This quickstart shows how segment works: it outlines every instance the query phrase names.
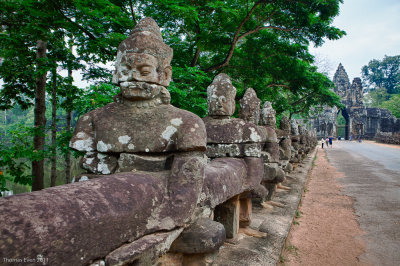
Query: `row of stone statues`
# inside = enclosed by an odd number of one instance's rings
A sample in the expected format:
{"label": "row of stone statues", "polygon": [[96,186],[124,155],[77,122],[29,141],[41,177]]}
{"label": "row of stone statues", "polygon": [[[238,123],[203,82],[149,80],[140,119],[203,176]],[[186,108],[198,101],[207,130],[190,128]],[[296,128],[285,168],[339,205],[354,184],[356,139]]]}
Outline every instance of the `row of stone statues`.
{"label": "row of stone statues", "polygon": [[81,165],[89,173],[76,177],[75,181],[90,180],[11,198],[0,205],[1,212],[8,214],[9,223],[2,224],[3,232],[0,242],[0,249],[5,257],[30,256],[42,254],[54,264],[80,265],[93,263],[110,265],[135,263],[145,265],[154,264],[166,252],[181,254],[181,261],[196,255],[197,260],[210,261],[227,238],[234,239],[240,230],[253,236],[263,237],[267,234],[251,228],[252,205],[255,201],[267,208],[284,206],[272,200],[276,188],[291,189],[280,184],[285,177],[315,144],[313,137],[295,122],[283,117],[277,130],[274,110],[268,101],[260,108],[261,102],[253,89],[248,89],[240,102],[239,118],[234,118],[236,90],[227,74],[218,74],[207,89],[208,116],[202,119],[192,113],[170,105],[170,96],[167,87],[171,79],[171,69],[172,49],[163,42],[159,28],[153,19],[147,18],[139,22],[129,37],[119,45],[113,81],[121,88],[121,94],[115,97],[115,102],[85,114],[79,119],[70,146],[77,150],[85,152]]}

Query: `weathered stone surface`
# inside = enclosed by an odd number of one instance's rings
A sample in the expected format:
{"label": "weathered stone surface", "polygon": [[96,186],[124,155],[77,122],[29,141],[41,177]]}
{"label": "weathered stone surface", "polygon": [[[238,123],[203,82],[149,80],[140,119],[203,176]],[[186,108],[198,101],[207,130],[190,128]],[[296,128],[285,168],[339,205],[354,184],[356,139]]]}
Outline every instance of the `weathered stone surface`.
{"label": "weathered stone surface", "polygon": [[80,163],[82,168],[89,171],[90,172],[96,174],[102,174],[106,175],[114,173],[117,167],[117,158],[114,156],[102,153],[92,152],[87,152],[82,159]]}
{"label": "weathered stone surface", "polygon": [[262,136],[262,142],[276,142],[278,141],[277,138],[276,130],[274,128],[266,126],[259,126],[258,128],[260,133]]}
{"label": "weathered stone surface", "polygon": [[300,136],[291,136],[291,141],[292,143],[297,142],[301,141],[300,140]]}
{"label": "weathered stone surface", "polygon": [[269,142],[271,143],[265,143],[264,148],[265,151],[269,153],[271,157],[270,162],[279,162],[279,143]]}
{"label": "weathered stone surface", "polygon": [[244,190],[249,190],[257,186],[261,182],[264,172],[263,162],[262,158],[249,157],[245,157],[244,160],[246,164],[247,168],[247,173],[246,177],[244,181],[244,187],[243,185]]}
{"label": "weathered stone surface", "polygon": [[168,217],[173,217],[175,224],[182,226],[190,221],[191,215],[194,211],[199,200],[200,195],[205,177],[205,159],[195,156],[181,156],[175,155],[169,177],[168,178],[168,199],[169,209],[161,209],[159,215],[154,217],[154,223],[163,223],[162,218],[164,215]]}
{"label": "weathered stone surface", "polygon": [[298,151],[300,148],[300,142],[292,142],[292,147],[296,150],[294,151]]}
{"label": "weathered stone surface", "polygon": [[259,143],[252,143],[250,144],[241,144],[243,145],[244,155],[246,157],[260,157],[261,155],[261,144]]}
{"label": "weathered stone surface", "polygon": [[107,265],[125,265],[135,263],[139,265],[151,265],[162,254],[167,252],[173,242],[179,235],[184,229],[178,229],[173,231],[164,233],[158,233],[150,235],[145,236],[131,243],[124,245],[107,255],[105,261]]}
{"label": "weathered stone surface", "polygon": [[121,153],[118,162],[118,167],[119,165],[118,172],[128,172],[133,170],[144,171],[162,171],[171,169],[172,156],[168,155],[162,156],[161,155],[157,156],[141,155],[126,153]]}
{"label": "weathered stone surface", "polygon": [[223,224],[226,232],[226,237],[229,238],[233,238],[237,235],[239,228],[239,221],[240,205],[239,200],[236,196],[235,198],[217,206],[214,210],[214,219],[220,223]]}
{"label": "weathered stone surface", "polygon": [[193,254],[210,253],[218,250],[220,246],[222,246],[225,241],[226,237],[225,229],[223,225],[219,222],[213,221],[207,218],[201,218],[184,230],[182,233],[173,243],[170,250],[171,252],[175,252],[187,254]]}
{"label": "weathered stone surface", "polygon": [[291,173],[289,172],[293,171],[293,165],[290,163],[288,163],[285,168],[285,171]]}
{"label": "weathered stone surface", "polygon": [[253,188],[252,193],[253,198],[252,200],[259,203],[265,201],[268,197],[268,193],[269,193],[265,186],[262,184],[260,184]]}
{"label": "weathered stone surface", "polygon": [[376,135],[376,141],[381,143],[396,144],[400,145],[400,133],[395,134],[391,134],[385,133],[387,134],[381,132],[381,133]]}
{"label": "weathered stone surface", "polygon": [[272,107],[272,105],[269,101],[265,102],[261,111],[261,124],[272,128],[275,129],[276,127],[276,112]]}
{"label": "weathered stone surface", "polygon": [[291,122],[291,133],[292,137],[293,135],[295,136],[299,135],[298,124],[296,121],[297,120],[292,119]]}
{"label": "weathered stone surface", "polygon": [[290,135],[291,131],[291,127],[290,120],[284,115],[283,115],[280,121],[279,129],[281,129],[284,133],[286,135]]}
{"label": "weathered stone surface", "polygon": [[260,118],[260,106],[261,100],[257,97],[256,93],[253,88],[248,88],[245,93],[243,97],[239,102],[240,106],[239,114],[239,118],[240,118],[248,122],[258,125]]}
{"label": "weathered stone surface", "polygon": [[71,182],[72,183],[78,182],[82,182],[87,181],[94,178],[98,178],[100,176],[95,174],[90,174],[84,173],[86,174],[81,174],[74,177],[73,178]]}
{"label": "weathered stone surface", "polygon": [[264,176],[262,182],[265,183],[279,183],[284,181],[285,179],[285,172],[281,169],[277,163],[265,163],[264,166]]}
{"label": "weathered stone surface", "polygon": [[206,136],[204,124],[199,117],[187,111],[181,110],[171,105],[159,105],[155,107],[139,109],[119,103],[112,103],[100,108],[92,111],[80,118],[76,126],[74,136],[71,141],[71,147],[80,151],[95,151],[103,153],[131,153],[140,152],[142,153],[169,152],[177,150],[182,151],[189,151],[196,150],[205,151],[206,143]]}
{"label": "weathered stone surface", "polygon": [[247,123],[241,119],[234,118],[228,119],[214,119],[210,117],[204,117],[203,120],[205,124],[207,133],[207,143],[223,144],[244,143],[258,143],[262,141],[262,135],[259,131],[259,127],[251,123]]}
{"label": "weathered stone surface", "polygon": [[273,181],[276,183],[280,183],[284,181],[285,179],[285,173],[280,167],[279,169],[278,167],[277,172],[275,179]]}
{"label": "weathered stone surface", "polygon": [[207,91],[207,96],[208,116],[232,116],[235,110],[235,102],[236,88],[232,84],[229,76],[223,73],[219,73],[214,79],[212,83],[208,86]]}
{"label": "weathered stone surface", "polygon": [[240,208],[239,221],[239,225],[241,228],[249,226],[251,222],[252,214],[252,203],[251,198],[247,197],[243,198],[241,196],[240,201]]}
{"label": "weathered stone surface", "polygon": [[278,163],[264,163],[264,175],[262,181],[265,182],[269,182],[275,179],[278,173],[279,166]]}
{"label": "weathered stone surface", "polygon": [[165,200],[167,176],[164,172],[153,174],[140,172],[135,173],[122,173],[94,179],[87,181],[51,188],[41,191],[17,195],[1,199],[0,213],[7,213],[7,219],[1,219],[0,223],[2,230],[0,237],[0,248],[2,255],[8,258],[35,258],[37,254],[42,254],[49,259],[49,265],[76,265],[87,264],[92,260],[104,257],[117,247],[129,241],[133,241],[144,234],[162,230],[171,230],[183,221],[176,223],[175,217],[168,215],[161,217],[160,210],[171,208]]}
{"label": "weathered stone surface", "polygon": [[268,152],[262,151],[261,156],[262,159],[264,163],[272,162],[272,158],[270,154]]}
{"label": "weathered stone surface", "polygon": [[246,143],[244,144],[208,144],[207,147],[207,151],[206,153],[209,158],[232,157],[260,157],[261,155],[261,144],[259,143]]}
{"label": "weathered stone surface", "polygon": [[265,200],[268,201],[272,200],[274,197],[276,190],[276,183],[274,182],[267,182],[263,183],[263,184],[267,190],[268,192],[267,196]]}
{"label": "weathered stone surface", "polygon": [[280,148],[279,151],[279,159],[282,160],[289,160],[291,156],[291,140],[288,138],[283,138],[279,143]]}
{"label": "weathered stone surface", "polygon": [[243,154],[240,144],[208,144],[207,147],[206,155],[210,158],[221,157],[241,157]]}
{"label": "weathered stone surface", "polygon": [[233,158],[219,158],[213,160],[206,166],[205,173],[205,178],[201,195],[201,200],[200,205],[206,205],[212,208],[241,193],[245,190],[247,174],[247,165],[243,159]]}

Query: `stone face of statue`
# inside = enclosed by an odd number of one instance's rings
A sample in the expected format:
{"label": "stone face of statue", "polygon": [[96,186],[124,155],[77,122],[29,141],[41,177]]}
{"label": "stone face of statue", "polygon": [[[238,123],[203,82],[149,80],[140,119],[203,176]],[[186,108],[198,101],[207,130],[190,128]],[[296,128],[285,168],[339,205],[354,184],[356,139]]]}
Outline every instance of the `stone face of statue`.
{"label": "stone face of statue", "polygon": [[266,101],[263,106],[261,113],[261,124],[267,126],[274,128],[276,128],[276,117],[275,115],[276,113],[272,106],[270,102]]}
{"label": "stone face of statue", "polygon": [[122,96],[125,100],[132,101],[149,100],[154,98],[160,94],[170,82],[172,73],[170,62],[172,58],[172,49],[163,42],[158,25],[151,19],[146,18],[139,22],[129,37],[119,45],[113,81],[117,85],[121,86],[121,92]]}
{"label": "stone face of statue", "polygon": [[208,112],[209,116],[232,116],[235,110],[235,102],[236,88],[232,84],[230,78],[225,74],[222,73],[217,75],[214,79],[212,83],[207,89],[207,96]]}
{"label": "stone face of statue", "polygon": [[253,124],[258,125],[260,117],[260,105],[261,101],[257,96],[256,92],[252,88],[248,88],[245,93],[243,97],[239,102],[240,102],[240,106],[239,117],[244,120]]}

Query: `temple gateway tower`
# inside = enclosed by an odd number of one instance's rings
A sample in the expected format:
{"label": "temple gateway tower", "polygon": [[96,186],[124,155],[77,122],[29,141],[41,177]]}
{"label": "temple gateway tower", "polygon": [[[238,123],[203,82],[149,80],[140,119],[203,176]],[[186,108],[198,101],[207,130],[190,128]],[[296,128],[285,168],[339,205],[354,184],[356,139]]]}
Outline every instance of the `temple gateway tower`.
{"label": "temple gateway tower", "polygon": [[376,134],[387,134],[391,135],[396,132],[400,132],[400,119],[396,119],[387,109],[379,108],[368,108],[364,105],[363,98],[363,89],[361,79],[358,77],[354,78],[352,84],[342,64],[340,63],[334,75],[333,80],[335,85],[334,92],[341,97],[341,102],[345,107],[341,109],[325,107],[323,113],[312,119],[312,126],[317,131],[317,137],[338,136],[338,126],[336,121],[340,112],[345,120],[344,129],[345,133],[343,137],[347,140],[351,138],[359,138],[358,137],[370,139],[374,138]]}

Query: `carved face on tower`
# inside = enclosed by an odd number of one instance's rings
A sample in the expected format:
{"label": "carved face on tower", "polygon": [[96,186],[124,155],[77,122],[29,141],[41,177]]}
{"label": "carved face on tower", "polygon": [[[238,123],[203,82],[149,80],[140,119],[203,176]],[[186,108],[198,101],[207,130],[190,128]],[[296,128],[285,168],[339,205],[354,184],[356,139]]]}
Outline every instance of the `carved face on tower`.
{"label": "carved face on tower", "polygon": [[230,79],[228,75],[221,73],[216,76],[213,81],[207,89],[207,98],[208,112],[209,116],[230,116],[234,114],[235,108],[235,102],[236,88],[232,84]]}
{"label": "carved face on tower", "polygon": [[169,85],[171,79],[172,71],[170,64],[172,57],[172,49],[164,43],[158,26],[154,20],[150,18],[145,18],[139,22],[133,30],[130,36],[121,43],[118,48],[116,67],[113,78],[113,82],[121,87],[121,91],[123,98],[133,101],[151,99],[159,95],[163,88]]}

